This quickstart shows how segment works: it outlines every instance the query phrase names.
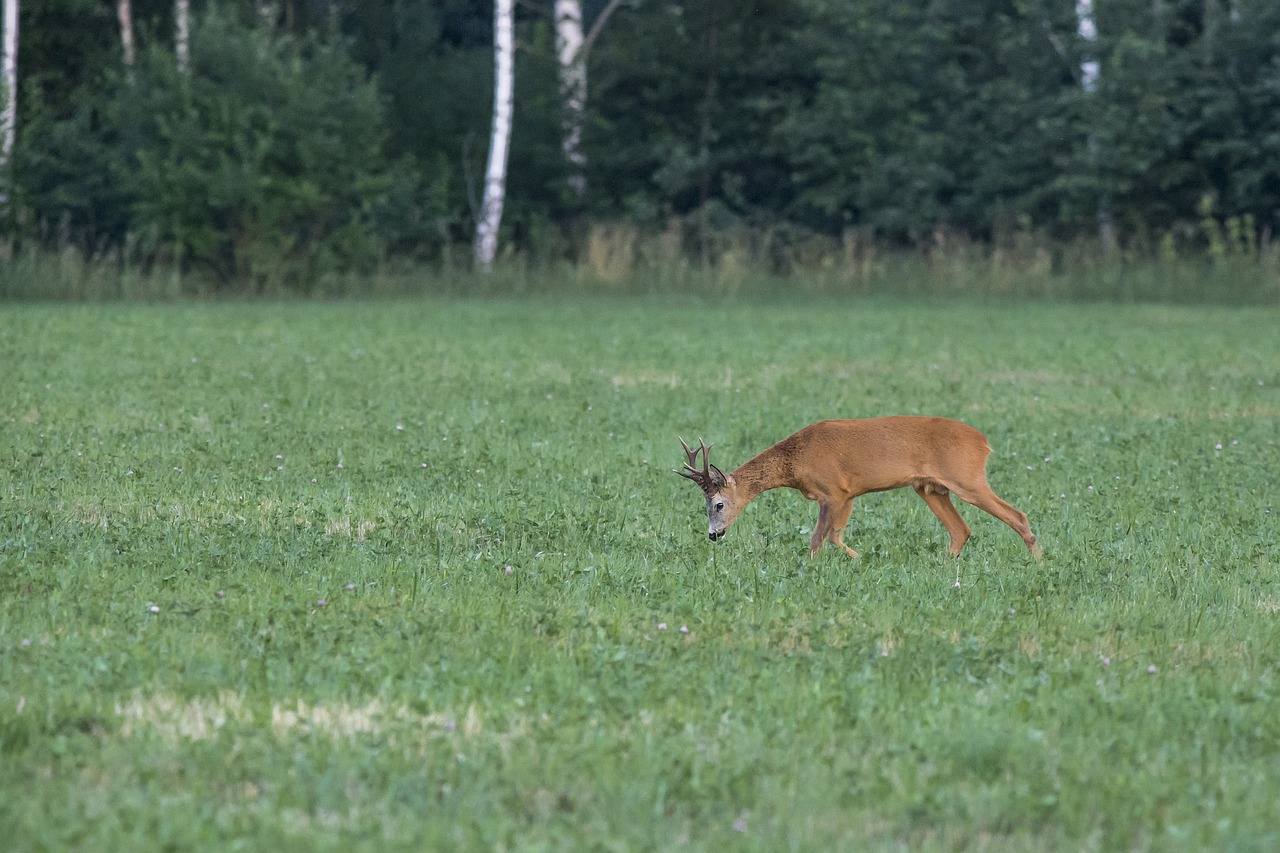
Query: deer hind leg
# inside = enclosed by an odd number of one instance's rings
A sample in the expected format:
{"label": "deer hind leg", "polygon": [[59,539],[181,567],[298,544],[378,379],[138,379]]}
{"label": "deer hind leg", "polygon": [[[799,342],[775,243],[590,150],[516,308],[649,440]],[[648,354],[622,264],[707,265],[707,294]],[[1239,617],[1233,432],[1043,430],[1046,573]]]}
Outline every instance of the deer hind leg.
{"label": "deer hind leg", "polygon": [[946,489],[935,484],[919,484],[914,486],[916,493],[923,499],[930,509],[941,522],[950,536],[949,555],[958,557],[971,534],[970,529],[959,514],[952,503]]}
{"label": "deer hind leg", "polygon": [[1031,554],[1038,559],[1042,556],[1042,552],[1031,529],[1026,514],[996,496],[984,479],[966,488],[952,488],[953,492],[963,500],[981,509],[1010,526],[1023,540]]}

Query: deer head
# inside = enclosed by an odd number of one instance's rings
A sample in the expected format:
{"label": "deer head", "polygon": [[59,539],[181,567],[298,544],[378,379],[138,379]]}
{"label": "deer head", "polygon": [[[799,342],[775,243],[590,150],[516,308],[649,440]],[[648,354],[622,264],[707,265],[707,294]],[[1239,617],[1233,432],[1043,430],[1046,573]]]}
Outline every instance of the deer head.
{"label": "deer head", "polygon": [[[699,447],[691,450],[681,437],[679,440],[688,460],[683,469],[674,471],[697,484],[702,490],[706,498],[709,522],[708,535],[711,542],[722,538],[742,506],[733,496],[732,479],[709,461],[710,446],[699,439]],[[701,468],[697,467],[699,454],[702,458]]]}

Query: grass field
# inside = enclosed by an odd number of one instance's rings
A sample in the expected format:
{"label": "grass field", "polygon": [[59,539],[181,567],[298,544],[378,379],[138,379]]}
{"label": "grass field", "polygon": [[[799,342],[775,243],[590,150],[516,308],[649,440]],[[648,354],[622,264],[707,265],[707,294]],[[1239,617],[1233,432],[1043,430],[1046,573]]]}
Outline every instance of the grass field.
{"label": "grass field", "polygon": [[[644,850],[1273,850],[1280,846],[1280,488],[1280,312],[1270,309],[867,301],[731,303],[643,299],[0,307],[0,830],[6,850]],[[785,490],[751,504],[722,543],[709,544],[701,493],[670,471],[684,460],[675,436],[714,442],[713,460],[727,469],[814,419],[915,413],[957,416],[989,435],[991,485],[1030,516],[1047,558],[1036,564],[1008,527],[962,504],[974,534],[958,564],[946,558],[946,531],[909,491],[861,498],[845,535],[859,561],[831,549],[806,557],[816,506]]]}

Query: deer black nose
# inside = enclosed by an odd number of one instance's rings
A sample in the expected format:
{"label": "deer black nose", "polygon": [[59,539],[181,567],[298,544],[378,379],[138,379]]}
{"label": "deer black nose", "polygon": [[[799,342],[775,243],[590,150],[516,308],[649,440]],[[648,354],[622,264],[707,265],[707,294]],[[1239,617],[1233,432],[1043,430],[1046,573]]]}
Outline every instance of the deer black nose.
{"label": "deer black nose", "polygon": [[725,535],[725,531],[713,531],[709,533],[709,540],[714,542],[720,539]]}

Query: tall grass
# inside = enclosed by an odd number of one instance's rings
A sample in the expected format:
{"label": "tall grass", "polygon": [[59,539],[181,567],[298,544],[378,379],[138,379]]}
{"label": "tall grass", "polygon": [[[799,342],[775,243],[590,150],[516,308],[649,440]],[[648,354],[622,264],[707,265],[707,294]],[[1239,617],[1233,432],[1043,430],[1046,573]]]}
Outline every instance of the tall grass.
{"label": "tall grass", "polygon": [[[439,299],[313,304],[6,306],[0,323],[0,826],[7,849],[999,849],[1273,849],[1279,842],[1280,720],[1275,711],[1280,574],[1276,514],[1280,357],[1276,309],[834,299]],[[770,492],[749,507],[722,543],[707,543],[702,496],[670,470],[683,458],[674,436],[705,437],[726,469],[813,419],[892,413],[951,414],[989,434],[993,488],[1028,514],[1048,556],[1035,564],[1007,527],[962,505],[975,533],[958,565],[946,558],[946,533],[914,494],[892,493],[859,500],[845,539],[864,556],[806,555],[815,509],[794,493]]]}
{"label": "tall grass", "polygon": [[130,250],[86,257],[70,246],[50,255],[34,250],[22,252],[0,267],[0,300],[171,301],[193,296],[250,296],[324,298],[451,296],[513,297],[550,294],[565,296],[671,294],[830,297],[844,296],[975,297],[1009,299],[1259,305],[1280,305],[1280,255],[1268,240],[1256,240],[1253,223],[1207,218],[1193,233],[1119,249],[1084,240],[1064,245],[1029,231],[1013,231],[988,243],[941,231],[913,250],[886,247],[851,230],[839,239],[748,229],[704,233],[679,219],[657,234],[626,223],[600,223],[588,228],[575,261],[564,260],[564,245],[540,253],[509,251],[489,273],[473,271],[467,253],[450,249],[432,264],[420,264],[388,259],[378,271],[330,272],[309,281],[304,290],[282,289],[278,282],[296,279],[294,272],[268,270],[260,281],[218,281],[166,259],[139,261],[148,254]]}

